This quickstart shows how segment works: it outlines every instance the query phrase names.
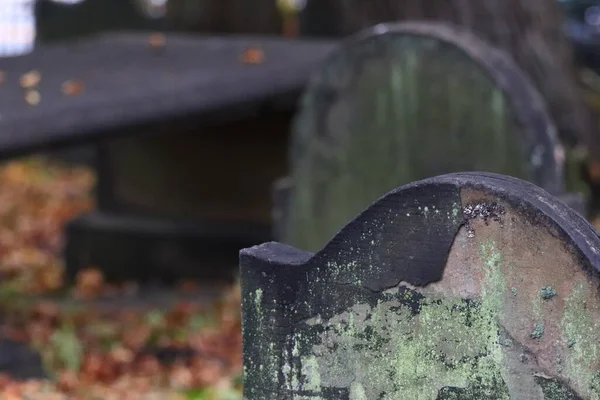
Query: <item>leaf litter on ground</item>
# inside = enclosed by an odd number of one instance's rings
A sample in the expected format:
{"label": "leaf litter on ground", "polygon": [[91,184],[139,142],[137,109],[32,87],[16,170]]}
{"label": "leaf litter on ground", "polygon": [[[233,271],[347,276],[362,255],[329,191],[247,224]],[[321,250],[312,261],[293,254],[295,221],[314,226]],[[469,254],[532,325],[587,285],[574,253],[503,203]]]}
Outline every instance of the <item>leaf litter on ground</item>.
{"label": "leaf litter on ground", "polygon": [[[68,220],[94,207],[92,192],[96,178],[89,168],[64,165],[41,155],[0,164],[0,301],[1,329],[5,338],[24,342],[39,352],[49,379],[41,380],[16,381],[6,374],[0,374],[0,399],[133,399],[228,400],[241,399],[241,324],[239,312],[240,298],[239,285],[234,285],[226,290],[218,302],[211,304],[193,297],[173,297],[172,301],[159,301],[140,308],[140,304],[128,304],[128,295],[138,290],[135,283],[112,285],[105,282],[101,272],[91,266],[78,274],[74,287],[67,287],[64,282],[61,254],[63,243],[62,229]],[[181,293],[193,293],[202,288],[190,282],[182,282]],[[126,300],[109,301],[112,295]]]}

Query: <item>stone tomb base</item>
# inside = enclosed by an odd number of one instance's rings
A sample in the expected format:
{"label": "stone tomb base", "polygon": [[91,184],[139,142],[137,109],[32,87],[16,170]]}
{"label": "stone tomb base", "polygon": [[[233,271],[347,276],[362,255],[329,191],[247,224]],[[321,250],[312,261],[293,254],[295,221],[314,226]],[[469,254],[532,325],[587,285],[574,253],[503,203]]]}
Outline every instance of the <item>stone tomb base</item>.
{"label": "stone tomb base", "polygon": [[98,146],[96,201],[98,210],[71,221],[66,231],[67,243],[65,252],[67,275],[72,278],[81,268],[96,267],[103,271],[108,280],[130,279],[170,281],[180,279],[231,278],[236,275],[239,250],[271,239],[271,187],[276,178],[286,174],[287,139],[292,112],[270,109],[204,125],[197,122],[163,127],[143,136],[134,134],[104,142]]}

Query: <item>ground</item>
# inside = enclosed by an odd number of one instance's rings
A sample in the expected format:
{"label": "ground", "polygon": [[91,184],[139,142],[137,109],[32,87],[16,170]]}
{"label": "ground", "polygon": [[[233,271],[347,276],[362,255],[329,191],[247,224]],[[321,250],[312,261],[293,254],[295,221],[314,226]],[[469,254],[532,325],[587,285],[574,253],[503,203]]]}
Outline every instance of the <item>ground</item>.
{"label": "ground", "polygon": [[[235,285],[224,292],[224,296],[213,304],[200,303],[173,295],[167,300],[144,307],[127,301],[109,302],[110,297],[125,299],[133,298],[138,289],[134,283],[117,286],[105,284],[101,273],[90,266],[78,276],[74,285],[63,285],[63,267],[60,255],[62,246],[61,228],[72,217],[93,207],[91,193],[94,183],[93,173],[89,169],[68,167],[41,157],[32,157],[0,165],[0,313],[3,337],[15,342],[20,342],[39,351],[47,379],[31,379],[18,381],[0,372],[0,398],[4,400],[23,399],[219,399],[226,400],[241,399],[241,327],[239,311],[239,288]],[[177,293],[200,290],[193,283],[183,282]],[[7,363],[0,356],[0,370]]]}
{"label": "ground", "polygon": [[[141,308],[139,303],[106,301],[112,298],[132,299],[138,289],[134,283],[117,286],[105,284],[101,273],[90,266],[78,276],[75,285],[63,285],[63,268],[60,254],[62,246],[62,226],[72,217],[93,207],[91,193],[95,178],[89,169],[68,167],[37,156],[0,165],[0,317],[3,336],[38,350],[41,355],[47,379],[15,380],[0,372],[0,400],[27,399],[137,399],[241,400],[241,327],[239,310],[240,294],[238,285],[232,286],[218,302],[210,305],[181,300],[184,296],[172,296]],[[200,290],[194,283],[183,282],[176,293],[183,294]],[[0,371],[6,362],[0,353]]]}

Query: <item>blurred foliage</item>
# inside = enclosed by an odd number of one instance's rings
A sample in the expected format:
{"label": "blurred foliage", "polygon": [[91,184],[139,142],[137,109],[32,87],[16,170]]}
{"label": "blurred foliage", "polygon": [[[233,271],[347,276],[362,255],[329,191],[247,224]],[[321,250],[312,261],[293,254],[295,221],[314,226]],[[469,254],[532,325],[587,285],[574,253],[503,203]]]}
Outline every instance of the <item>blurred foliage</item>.
{"label": "blurred foliage", "polygon": [[[91,193],[95,179],[90,169],[60,165],[41,156],[0,164],[0,311],[3,317],[0,327],[7,338],[27,343],[39,352],[51,380],[18,382],[0,373],[0,399],[7,400],[28,398],[35,399],[216,399],[240,399],[241,349],[240,293],[237,284],[226,291],[223,298],[211,305],[180,300],[160,307],[144,307],[126,302],[138,290],[135,284],[112,285],[105,282],[101,272],[91,267],[81,271],[73,287],[63,285],[63,267],[60,255],[63,244],[62,229],[69,219],[93,207]],[[103,306],[100,300],[113,297],[125,299],[116,308]]]}

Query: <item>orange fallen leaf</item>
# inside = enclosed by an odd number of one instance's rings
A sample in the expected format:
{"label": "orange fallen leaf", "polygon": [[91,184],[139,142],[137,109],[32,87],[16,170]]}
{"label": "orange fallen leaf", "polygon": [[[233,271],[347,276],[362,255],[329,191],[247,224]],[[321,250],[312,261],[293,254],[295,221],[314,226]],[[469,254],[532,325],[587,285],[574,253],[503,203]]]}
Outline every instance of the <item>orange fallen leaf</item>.
{"label": "orange fallen leaf", "polygon": [[194,386],[201,387],[211,386],[216,384],[218,382],[223,378],[225,372],[223,367],[221,363],[214,361],[205,361],[201,366],[194,371],[193,376],[193,381]]}
{"label": "orange fallen leaf", "polygon": [[98,269],[92,268],[88,268],[78,271],[76,276],[75,291],[76,295],[88,299],[97,297],[101,293],[104,286],[104,276]]}
{"label": "orange fallen leaf", "polygon": [[21,87],[25,89],[30,89],[38,85],[41,79],[41,74],[36,70],[32,70],[22,75],[19,81]]}
{"label": "orange fallen leaf", "polygon": [[150,377],[158,375],[161,371],[162,367],[158,360],[153,356],[147,355],[149,356],[142,356],[137,362],[136,368],[136,372],[141,376],[145,376]]}
{"label": "orange fallen leaf", "polygon": [[122,339],[122,343],[126,346],[133,349],[138,349],[145,345],[149,339],[152,334],[152,329],[145,325],[139,325],[132,329],[128,329],[123,338]]}
{"label": "orange fallen leaf", "polygon": [[79,380],[75,372],[66,370],[60,373],[58,380],[58,387],[62,390],[66,392],[71,392],[77,388]]}
{"label": "orange fallen leaf", "polygon": [[61,85],[61,90],[64,95],[71,96],[79,94],[84,90],[84,85],[82,81],[78,80],[68,80]]}
{"label": "orange fallen leaf", "polygon": [[243,52],[241,56],[241,60],[243,63],[252,64],[258,64],[263,62],[265,57],[264,52],[262,49],[254,47],[250,47]]}
{"label": "orange fallen leaf", "polygon": [[130,349],[123,346],[117,346],[111,350],[110,355],[114,361],[122,364],[126,364],[130,363],[134,360],[135,356],[134,352]]}
{"label": "orange fallen leaf", "polygon": [[169,382],[171,386],[177,389],[187,389],[192,387],[193,382],[194,378],[193,374],[190,369],[183,365],[175,365],[171,370],[169,374]]}
{"label": "orange fallen leaf", "polygon": [[160,33],[154,33],[149,35],[148,40],[148,44],[153,48],[162,48],[165,46],[166,42],[166,37],[164,34]]}

